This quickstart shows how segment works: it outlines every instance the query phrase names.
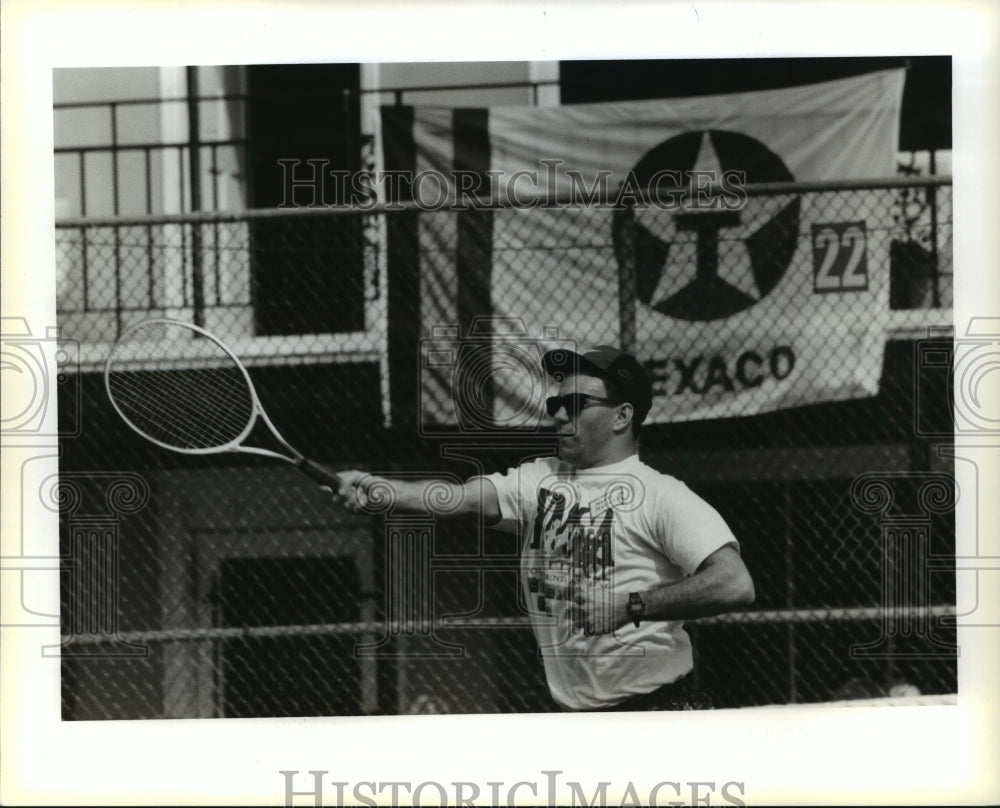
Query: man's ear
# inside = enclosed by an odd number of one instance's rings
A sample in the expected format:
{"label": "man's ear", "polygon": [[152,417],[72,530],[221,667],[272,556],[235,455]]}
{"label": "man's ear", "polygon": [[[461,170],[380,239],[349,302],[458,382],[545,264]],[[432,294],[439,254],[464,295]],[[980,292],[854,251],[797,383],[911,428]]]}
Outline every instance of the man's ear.
{"label": "man's ear", "polygon": [[631,422],[635,415],[634,406],[628,402],[624,402],[620,407],[613,423],[613,428],[615,432],[624,432],[631,429]]}

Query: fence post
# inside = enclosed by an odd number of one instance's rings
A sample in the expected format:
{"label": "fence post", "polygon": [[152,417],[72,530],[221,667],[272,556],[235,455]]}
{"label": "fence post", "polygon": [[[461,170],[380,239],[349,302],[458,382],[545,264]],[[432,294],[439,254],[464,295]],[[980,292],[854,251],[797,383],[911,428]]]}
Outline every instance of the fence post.
{"label": "fence post", "polygon": [[[418,391],[419,340],[421,335],[419,226],[418,214],[413,211],[400,210],[386,213],[387,267],[387,346],[390,395],[390,419],[393,426],[412,431],[416,421],[415,402],[419,400]],[[412,135],[413,111],[411,107],[390,107],[383,110],[383,127],[396,130],[398,140],[393,149],[386,147],[385,164],[387,171],[410,172],[411,178],[415,163],[415,146]],[[387,199],[389,204],[412,202],[412,189],[409,183],[401,182],[398,186],[398,198]]]}
{"label": "fence post", "polygon": [[[189,172],[191,211],[196,213],[202,210],[201,184],[200,121],[198,69],[195,65],[186,67],[189,138]],[[192,290],[193,320],[196,325],[204,326],[204,285],[202,261],[202,235],[199,222],[193,222],[191,247],[192,255]]]}
{"label": "fence post", "polygon": [[622,217],[622,234],[621,253],[617,262],[618,270],[620,337],[620,349],[633,354],[636,348],[636,278],[635,241],[636,223],[633,215]]}
{"label": "fence post", "polygon": [[[940,308],[939,271],[938,238],[938,228],[936,202],[937,192],[937,186],[933,183],[929,183],[926,190],[929,208],[931,225],[930,245],[931,251],[932,306],[936,309]],[[936,151],[932,149],[930,153],[930,165],[929,172],[933,178],[936,173]]]}

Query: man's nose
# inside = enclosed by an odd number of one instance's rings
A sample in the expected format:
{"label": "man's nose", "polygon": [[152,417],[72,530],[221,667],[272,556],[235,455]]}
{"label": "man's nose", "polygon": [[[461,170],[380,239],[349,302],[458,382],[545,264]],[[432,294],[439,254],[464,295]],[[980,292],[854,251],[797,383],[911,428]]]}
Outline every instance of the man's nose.
{"label": "man's nose", "polygon": [[553,417],[560,425],[567,424],[572,420],[564,405],[560,405],[559,409],[556,412]]}
{"label": "man's nose", "polygon": [[[564,405],[560,404],[559,408],[548,417],[550,417],[559,424],[569,423],[570,419]],[[548,409],[546,409],[546,414],[548,414]]]}

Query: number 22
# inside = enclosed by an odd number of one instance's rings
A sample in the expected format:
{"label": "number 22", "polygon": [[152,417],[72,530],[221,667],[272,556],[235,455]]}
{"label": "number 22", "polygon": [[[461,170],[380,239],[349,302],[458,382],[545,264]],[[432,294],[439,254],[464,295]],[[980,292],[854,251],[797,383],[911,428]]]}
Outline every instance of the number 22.
{"label": "number 22", "polygon": [[[824,291],[850,289],[865,289],[867,285],[867,278],[864,272],[859,271],[865,252],[865,233],[859,226],[849,226],[839,236],[833,228],[824,228],[815,237],[816,246],[824,250],[822,261],[817,271],[815,283],[816,289]],[[831,273],[843,251],[850,249],[843,272],[838,276]]]}

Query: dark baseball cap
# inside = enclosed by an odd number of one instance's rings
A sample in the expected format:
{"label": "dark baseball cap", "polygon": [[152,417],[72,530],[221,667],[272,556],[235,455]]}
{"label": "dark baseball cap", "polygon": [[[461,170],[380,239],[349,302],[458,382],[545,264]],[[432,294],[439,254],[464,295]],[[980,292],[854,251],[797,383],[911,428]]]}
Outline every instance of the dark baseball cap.
{"label": "dark baseball cap", "polygon": [[546,372],[558,381],[569,375],[581,373],[602,378],[610,385],[612,394],[617,393],[623,402],[631,403],[635,409],[635,417],[638,424],[643,421],[651,408],[652,398],[652,387],[648,374],[635,357],[612,346],[601,345],[582,354],[562,349],[551,350],[543,355],[542,364]]}

